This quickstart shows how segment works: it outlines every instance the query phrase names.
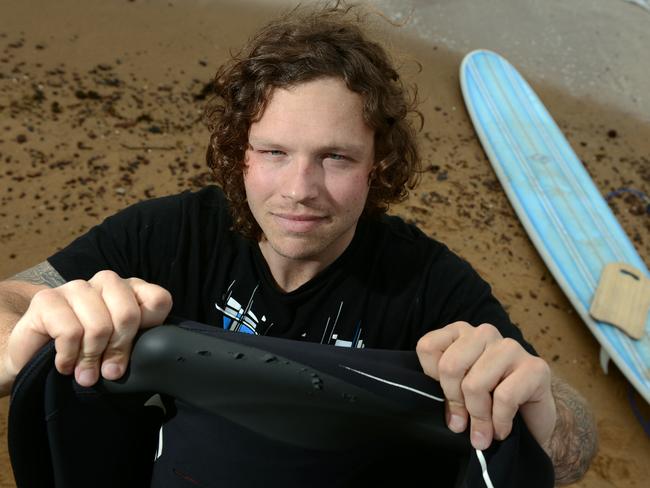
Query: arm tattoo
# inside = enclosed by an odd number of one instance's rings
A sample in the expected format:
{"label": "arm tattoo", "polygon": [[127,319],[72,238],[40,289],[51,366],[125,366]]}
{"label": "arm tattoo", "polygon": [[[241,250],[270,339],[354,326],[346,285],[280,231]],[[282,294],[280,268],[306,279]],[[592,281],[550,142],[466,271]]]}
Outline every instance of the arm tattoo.
{"label": "arm tattoo", "polygon": [[554,466],[556,482],[559,485],[569,484],[577,481],[584,476],[597,451],[598,444],[595,420],[584,398],[576,391],[563,381],[557,378],[552,379],[552,389],[556,404],[557,414],[556,426],[546,449],[550,456]]}
{"label": "arm tattoo", "polygon": [[19,273],[12,277],[11,280],[22,281],[37,285],[46,285],[53,288],[61,285],[67,282],[61,276],[47,261],[43,261],[43,262],[29,269]]}

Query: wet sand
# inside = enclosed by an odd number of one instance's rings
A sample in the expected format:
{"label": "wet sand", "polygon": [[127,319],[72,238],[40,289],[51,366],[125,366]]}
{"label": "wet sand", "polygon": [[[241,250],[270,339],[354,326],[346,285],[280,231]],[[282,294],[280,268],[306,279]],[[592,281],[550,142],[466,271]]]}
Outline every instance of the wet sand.
{"label": "wet sand", "polygon": [[[129,204],[147,198],[200,187],[210,181],[203,161],[207,132],[199,120],[206,85],[222,59],[278,8],[246,2],[243,6],[201,1],[143,2],[88,0],[81,2],[36,0],[22,3],[0,0],[3,13],[0,25],[0,279],[35,264],[108,215]],[[607,376],[599,368],[597,343],[558,288],[522,229],[477,141],[461,99],[457,71],[463,53],[440,43],[426,43],[392,29],[388,39],[404,65],[403,72],[419,85],[425,124],[420,136],[425,169],[421,183],[407,201],[391,210],[414,222],[469,260],[492,285],[514,320],[556,372],[578,388],[592,404],[598,420],[601,442],[599,455],[584,480],[574,485],[584,487],[641,487],[650,476],[650,440],[634,416],[628,397],[631,388],[614,366]],[[594,96],[579,96],[554,84],[541,82],[531,74],[531,83],[569,139],[603,194],[628,186],[650,195],[650,123],[611,103],[603,104]],[[611,199],[611,206],[645,261],[650,265],[650,218],[636,196],[624,195]],[[6,451],[6,416],[8,401],[0,401],[0,488],[14,487]],[[650,418],[650,409],[638,395],[632,394],[646,420]]]}

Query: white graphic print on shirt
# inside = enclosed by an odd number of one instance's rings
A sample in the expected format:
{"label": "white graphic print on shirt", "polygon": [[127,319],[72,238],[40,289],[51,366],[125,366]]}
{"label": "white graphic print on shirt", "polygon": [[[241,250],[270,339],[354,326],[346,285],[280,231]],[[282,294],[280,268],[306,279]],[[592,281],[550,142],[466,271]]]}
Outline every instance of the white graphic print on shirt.
{"label": "white graphic print on shirt", "polygon": [[[224,296],[222,305],[215,303],[215,307],[223,314],[223,329],[232,331],[256,335],[267,335],[274,323],[269,321],[265,314],[260,317],[252,311],[256,291],[260,288],[257,284],[244,304],[232,296],[233,286],[237,280],[233,280]],[[344,304],[341,300],[333,321],[331,315],[327,317],[320,343],[325,344],[331,344],[341,347],[363,348],[364,344],[361,338],[362,332],[361,322],[358,323],[351,337],[346,339],[340,338],[336,331]],[[307,336],[305,331],[301,337]]]}

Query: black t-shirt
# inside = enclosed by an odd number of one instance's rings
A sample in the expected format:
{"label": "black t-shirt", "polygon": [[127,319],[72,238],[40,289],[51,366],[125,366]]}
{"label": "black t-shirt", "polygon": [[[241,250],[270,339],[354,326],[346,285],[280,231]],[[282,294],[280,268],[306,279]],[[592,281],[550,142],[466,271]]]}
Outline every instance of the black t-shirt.
{"label": "black t-shirt", "polygon": [[[323,272],[293,292],[285,293],[277,288],[257,244],[231,231],[231,221],[224,195],[215,187],[139,203],[109,218],[48,260],[66,280],[91,278],[98,271],[109,268],[125,278],[138,277],[169,289],[175,302],[171,314],[230,330],[354,348],[413,350],[419,338],[429,331],[460,320],[476,325],[487,322],[496,326],[503,336],[512,337],[534,353],[481,278],[470,265],[441,244],[396,217],[387,216],[374,220],[361,218],[352,242],[341,256]],[[431,475],[431,459],[417,447],[372,445],[350,452],[324,452],[304,449],[270,440],[234,423],[176,402],[161,432],[165,448],[154,466],[153,486],[192,486],[186,463],[208,465],[218,476],[205,486],[254,486],[299,485],[322,486],[362,486],[383,481],[397,482]],[[438,452],[435,475],[440,486],[453,486],[459,461]]]}
{"label": "black t-shirt", "polygon": [[503,336],[514,338],[532,352],[487,285],[468,264],[443,245],[396,217],[386,216],[376,220],[361,219],[352,242],[337,260],[313,279],[292,292],[284,293],[276,286],[257,244],[231,231],[231,222],[224,196],[217,187],[208,187],[198,192],[160,198],[136,204],[107,219],[48,260],[65,280],[89,279],[100,270],[111,269],[124,278],[137,277],[162,286],[171,292],[173,299],[173,315],[241,332],[281,337],[340,346],[412,350],[419,338],[427,332],[460,320],[476,325],[487,322],[496,326]]}

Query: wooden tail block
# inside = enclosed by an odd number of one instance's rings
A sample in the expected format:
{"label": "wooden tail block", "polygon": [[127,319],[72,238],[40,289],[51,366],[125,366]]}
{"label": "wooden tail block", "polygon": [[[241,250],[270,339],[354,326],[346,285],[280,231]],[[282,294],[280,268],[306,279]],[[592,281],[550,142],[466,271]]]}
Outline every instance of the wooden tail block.
{"label": "wooden tail block", "polygon": [[641,339],[645,332],[645,326],[650,306],[650,280],[636,268],[625,263],[609,263],[604,268],[589,311],[591,316],[595,319],[615,326],[622,330],[635,339]]}

